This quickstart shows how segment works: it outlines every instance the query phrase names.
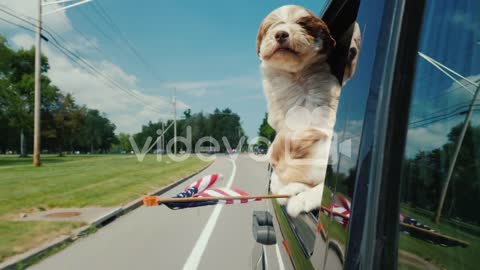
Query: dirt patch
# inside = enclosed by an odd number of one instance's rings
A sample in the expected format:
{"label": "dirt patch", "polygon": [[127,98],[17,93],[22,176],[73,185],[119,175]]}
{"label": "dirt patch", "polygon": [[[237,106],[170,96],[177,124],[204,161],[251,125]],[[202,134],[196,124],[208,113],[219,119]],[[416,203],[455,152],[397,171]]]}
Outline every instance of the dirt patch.
{"label": "dirt patch", "polygon": [[81,213],[79,212],[58,212],[54,213],[46,214],[45,217],[52,218],[66,218],[73,217],[81,215]]}

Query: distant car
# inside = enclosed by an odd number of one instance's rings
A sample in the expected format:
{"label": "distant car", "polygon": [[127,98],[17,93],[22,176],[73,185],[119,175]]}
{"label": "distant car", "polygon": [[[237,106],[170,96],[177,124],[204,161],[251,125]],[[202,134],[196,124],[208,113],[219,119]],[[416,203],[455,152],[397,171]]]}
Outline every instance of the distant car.
{"label": "distant car", "polygon": [[254,149],[254,153],[258,155],[261,155],[266,154],[267,150],[267,147],[264,145],[257,145]]}
{"label": "distant car", "polygon": [[[327,0],[320,13],[337,42],[330,61],[332,70],[338,78],[342,78],[345,60],[349,57],[352,26],[357,20],[363,35],[356,73],[343,87],[339,104],[335,129],[338,139],[332,142],[330,163],[327,174],[321,208],[292,219],[283,207],[273,200],[262,211],[253,213],[253,235],[258,244],[254,247],[252,269],[477,269],[480,264],[478,253],[480,225],[479,211],[474,207],[480,204],[480,139],[480,114],[475,100],[480,90],[480,45],[478,37],[480,4],[479,0],[461,1],[439,0],[435,1],[375,0]],[[352,148],[348,155],[334,152],[346,140]],[[256,148],[254,153],[260,153],[262,149]],[[439,224],[433,220],[441,216]],[[443,211],[440,205],[445,200]]]}

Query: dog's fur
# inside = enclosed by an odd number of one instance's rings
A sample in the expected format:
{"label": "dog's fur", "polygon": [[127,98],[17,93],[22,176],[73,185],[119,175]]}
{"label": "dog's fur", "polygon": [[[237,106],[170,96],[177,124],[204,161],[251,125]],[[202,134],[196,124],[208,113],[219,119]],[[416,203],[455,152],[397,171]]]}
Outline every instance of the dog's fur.
{"label": "dog's fur", "polygon": [[[327,60],[328,54],[335,45],[334,41],[325,23],[311,12],[300,6],[288,5],[276,9],[264,19],[259,29],[257,37],[257,53],[262,62],[261,67],[263,75],[263,86],[268,105],[268,123],[277,131],[282,130],[284,126],[285,115],[289,109],[295,106],[301,106],[311,110],[321,107],[328,127],[334,122],[341,88],[337,79],[331,73]],[[289,33],[288,41],[284,44],[279,44],[274,37],[280,30]]]}
{"label": "dog's fur", "polygon": [[[278,133],[269,151],[273,171],[270,186],[272,193],[292,195],[289,199],[278,199],[281,204],[288,203],[287,212],[294,217],[303,212],[308,212],[321,206],[325,176],[341,87],[340,82],[332,73],[327,62],[328,56],[335,45],[335,41],[332,37],[326,24],[311,12],[300,6],[289,5],[273,10],[263,21],[257,34],[257,53],[261,61],[264,91],[268,104],[268,122]],[[344,81],[348,80],[355,72],[357,55],[360,45],[359,25],[355,25],[355,29],[358,33],[358,39],[353,38],[344,76]],[[311,115],[307,125],[295,127],[297,123],[305,121],[306,115]],[[281,40],[281,32],[286,39]]]}
{"label": "dog's fur", "polygon": [[[328,157],[328,153],[330,145],[329,136],[325,133],[317,129],[311,128],[300,131],[282,131],[278,134],[271,147],[271,164],[274,170],[272,176],[270,188],[272,193],[277,194],[287,194],[293,196],[288,200],[287,211],[291,216],[295,217],[302,212],[307,212],[320,207],[323,190],[326,168],[328,161],[323,159]],[[287,203],[287,199],[278,199],[281,204]]]}

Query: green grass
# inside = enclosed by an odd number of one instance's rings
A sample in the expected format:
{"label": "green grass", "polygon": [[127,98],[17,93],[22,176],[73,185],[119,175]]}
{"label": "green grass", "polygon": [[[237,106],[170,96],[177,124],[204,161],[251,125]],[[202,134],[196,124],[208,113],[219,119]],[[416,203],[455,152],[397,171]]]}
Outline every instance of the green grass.
{"label": "green grass", "polygon": [[[156,161],[156,157],[152,155],[147,156],[143,162],[138,162],[135,156],[129,155],[108,155],[104,156],[71,156],[62,158],[49,156],[43,158],[41,167],[35,168],[18,158],[0,156],[0,217],[6,214],[17,213],[38,208],[71,207],[102,206],[112,206],[127,202],[178,179],[188,175],[206,165],[206,163],[196,158],[192,157],[182,162],[174,162],[165,157],[161,162]],[[5,162],[8,166],[2,166]]]}
{"label": "green grass", "polygon": [[0,261],[9,256],[25,251],[39,243],[63,233],[67,233],[80,225],[78,223],[58,222],[18,222],[13,220],[20,213],[60,207],[78,207],[101,206],[106,207],[120,205],[140,197],[158,188],[190,174],[204,167],[208,164],[192,156],[183,162],[175,162],[165,157],[159,163],[154,155],[147,155],[143,162],[138,162],[134,155],[97,155],[56,157],[58,156],[42,156],[42,166],[38,168],[31,167],[31,158],[20,158],[12,156],[0,156]]}
{"label": "green grass", "polygon": [[401,249],[416,255],[433,264],[445,269],[455,269],[474,270],[478,269],[479,256],[480,252],[480,237],[463,229],[465,225],[461,225],[455,226],[455,222],[444,220],[439,224],[432,222],[433,213],[423,210],[413,209],[402,207],[402,212],[418,220],[418,221],[431,227],[441,234],[469,242],[471,245],[465,248],[459,247],[443,247],[431,244],[427,242],[410,236],[400,232],[400,240],[399,244]]}
{"label": "green grass", "polygon": [[39,245],[45,241],[53,238],[62,234],[67,234],[72,230],[82,225],[82,223],[78,222],[74,223],[70,222],[52,222],[8,221],[0,221],[0,261],[3,261],[7,257],[24,252]]}

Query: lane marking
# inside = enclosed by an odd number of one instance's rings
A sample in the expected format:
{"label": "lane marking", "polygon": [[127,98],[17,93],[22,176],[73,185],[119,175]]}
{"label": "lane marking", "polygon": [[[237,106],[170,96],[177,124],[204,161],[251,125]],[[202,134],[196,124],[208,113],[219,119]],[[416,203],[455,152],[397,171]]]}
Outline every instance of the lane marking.
{"label": "lane marking", "polygon": [[[194,270],[198,268],[201,258],[204,252],[217,221],[224,204],[217,204],[214,209],[208,221],[200,235],[194,247],[185,263],[183,267],[184,270]],[[226,187],[231,189],[236,172],[236,165],[234,160],[228,159],[232,164],[233,168],[228,182]]]}
{"label": "lane marking", "polygon": [[265,269],[266,269],[270,268],[268,266],[267,254],[266,250],[265,245],[262,245],[263,251],[264,260],[265,264]]}
{"label": "lane marking", "polygon": [[279,265],[279,269],[281,270],[285,270],[285,267],[283,263],[282,257],[280,253],[280,250],[277,243],[275,246],[278,261]]}

